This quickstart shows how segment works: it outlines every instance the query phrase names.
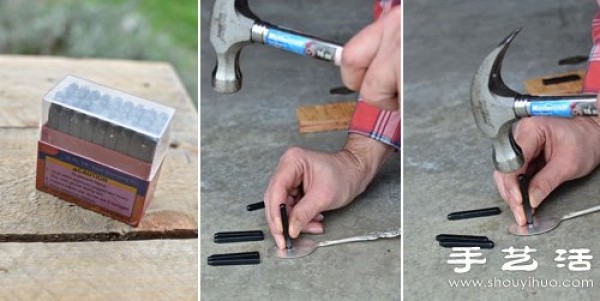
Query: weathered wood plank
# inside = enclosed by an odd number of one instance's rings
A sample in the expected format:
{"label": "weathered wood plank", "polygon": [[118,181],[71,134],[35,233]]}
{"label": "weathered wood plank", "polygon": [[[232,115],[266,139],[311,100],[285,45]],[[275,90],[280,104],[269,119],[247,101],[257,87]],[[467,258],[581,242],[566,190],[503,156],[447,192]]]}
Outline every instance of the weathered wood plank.
{"label": "weathered wood plank", "polygon": [[197,258],[198,252],[197,239],[188,240],[162,240],[115,242],[36,243],[0,243],[0,300],[197,300],[198,294]]}
{"label": "weathered wood plank", "polygon": [[[140,231],[168,232],[177,230],[197,232],[198,200],[197,179],[198,169],[197,125],[198,117],[197,112],[171,66],[163,63],[157,63],[103,60],[83,60],[60,58],[17,56],[0,56],[1,71],[0,76],[0,107],[0,137],[2,162],[0,166],[0,217],[0,239],[19,234],[56,234],[73,233],[82,234],[113,233],[122,234]],[[38,134],[37,125],[41,109],[41,98],[58,80],[68,74],[76,75],[177,108],[173,131],[172,146],[167,155],[154,197],[137,229],[78,207],[36,190],[34,186],[36,142]]]}

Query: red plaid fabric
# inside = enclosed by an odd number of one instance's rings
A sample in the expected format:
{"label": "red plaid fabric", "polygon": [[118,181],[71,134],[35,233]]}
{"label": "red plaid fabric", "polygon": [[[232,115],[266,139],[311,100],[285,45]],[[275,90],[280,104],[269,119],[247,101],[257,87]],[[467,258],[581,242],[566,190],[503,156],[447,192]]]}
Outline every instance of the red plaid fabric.
{"label": "red plaid fabric", "polygon": [[400,112],[383,110],[364,102],[359,98],[348,130],[349,132],[361,134],[398,149],[400,148]]}
{"label": "red plaid fabric", "polygon": [[[349,125],[348,132],[356,133],[364,135],[398,149],[400,148],[400,111],[391,111],[381,110],[376,107],[363,102],[359,97],[353,116]],[[400,0],[374,0],[373,15],[376,20],[380,14],[394,6],[400,4]]]}
{"label": "red plaid fabric", "polygon": [[583,83],[582,93],[592,93],[592,94],[600,92],[600,12],[597,12],[592,22],[592,39],[594,44],[590,54],[585,77]]}

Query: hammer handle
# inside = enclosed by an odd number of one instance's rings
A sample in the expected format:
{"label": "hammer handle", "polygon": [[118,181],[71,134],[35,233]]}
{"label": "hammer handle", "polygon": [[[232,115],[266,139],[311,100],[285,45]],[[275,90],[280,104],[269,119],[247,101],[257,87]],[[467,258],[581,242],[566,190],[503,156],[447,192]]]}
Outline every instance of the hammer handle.
{"label": "hammer handle", "polygon": [[332,62],[337,65],[340,65],[343,46],[334,42],[305,34],[266,23],[258,23],[253,25],[252,30],[252,41],[294,53],[322,60]]}
{"label": "hammer handle", "polygon": [[515,112],[519,117],[538,116],[560,117],[569,118],[580,116],[597,116],[596,99],[596,95],[581,95],[559,96],[531,96],[528,95],[515,98]]}

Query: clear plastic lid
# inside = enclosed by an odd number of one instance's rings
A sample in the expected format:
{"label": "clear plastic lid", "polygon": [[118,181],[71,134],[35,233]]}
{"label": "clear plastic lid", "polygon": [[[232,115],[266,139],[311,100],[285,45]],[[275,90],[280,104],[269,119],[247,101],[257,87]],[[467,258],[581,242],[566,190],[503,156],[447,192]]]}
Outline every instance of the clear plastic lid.
{"label": "clear plastic lid", "polygon": [[42,125],[46,125],[50,128],[105,147],[158,166],[164,157],[168,148],[171,128],[175,109],[159,104],[73,76],[67,76],[43,97],[43,106]]}

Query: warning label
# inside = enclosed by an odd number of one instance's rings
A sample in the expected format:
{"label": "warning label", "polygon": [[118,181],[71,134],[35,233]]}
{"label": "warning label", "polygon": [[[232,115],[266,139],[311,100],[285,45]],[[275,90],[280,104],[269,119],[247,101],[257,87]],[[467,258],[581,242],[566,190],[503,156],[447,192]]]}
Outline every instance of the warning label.
{"label": "warning label", "polygon": [[51,157],[47,156],[45,165],[44,182],[45,185],[69,194],[86,201],[124,216],[131,216],[135,199],[137,192],[136,188],[113,180],[80,167],[72,165]]}

